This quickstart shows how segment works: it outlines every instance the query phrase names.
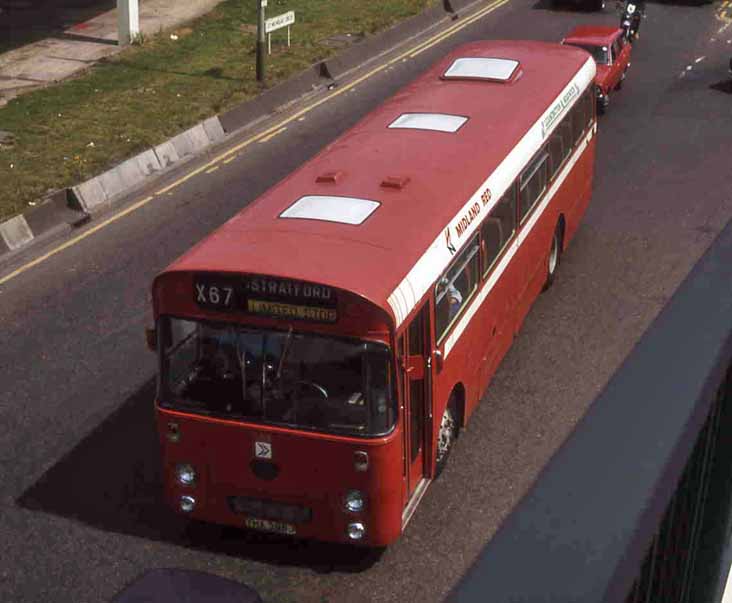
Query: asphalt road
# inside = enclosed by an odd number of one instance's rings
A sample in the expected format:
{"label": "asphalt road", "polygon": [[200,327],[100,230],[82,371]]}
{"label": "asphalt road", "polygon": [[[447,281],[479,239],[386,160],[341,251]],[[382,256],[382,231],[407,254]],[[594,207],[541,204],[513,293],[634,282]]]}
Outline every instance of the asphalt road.
{"label": "asphalt road", "polygon": [[[713,88],[725,89],[732,36],[710,7],[650,4],[625,87],[613,97],[608,114],[600,120],[594,197],[581,229],[564,258],[555,286],[539,299],[457,447],[443,476],[433,484],[401,540],[378,557],[345,547],[245,534],[232,529],[187,523],[162,506],[153,410],[155,359],[144,347],[143,327],[149,320],[149,287],[154,274],[310,156],[457,43],[479,38],[532,38],[556,41],[577,22],[617,22],[610,8],[602,15],[552,9],[541,3],[514,1],[414,58],[399,62],[311,111],[266,142],[250,144],[234,160],[188,180],[149,203],[0,286],[0,538],[0,602],[105,602],[147,568],[180,567],[211,572],[255,586],[268,602],[440,601],[531,483],[703,251],[732,215],[732,95]],[[64,241],[49,240],[0,268],[0,276]],[[135,196],[130,203],[160,189],[165,183]],[[170,183],[186,173],[169,174]]]}

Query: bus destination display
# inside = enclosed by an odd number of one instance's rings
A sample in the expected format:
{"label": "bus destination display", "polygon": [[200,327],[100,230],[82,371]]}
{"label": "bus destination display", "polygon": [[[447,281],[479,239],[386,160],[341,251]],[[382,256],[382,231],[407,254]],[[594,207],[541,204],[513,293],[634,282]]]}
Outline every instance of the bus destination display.
{"label": "bus destination display", "polygon": [[239,277],[235,279],[227,276],[209,275],[198,275],[194,280],[194,299],[200,307],[220,311],[242,311],[252,314],[264,316],[333,323],[337,321],[337,303],[335,291],[327,286],[307,282],[256,275]]}

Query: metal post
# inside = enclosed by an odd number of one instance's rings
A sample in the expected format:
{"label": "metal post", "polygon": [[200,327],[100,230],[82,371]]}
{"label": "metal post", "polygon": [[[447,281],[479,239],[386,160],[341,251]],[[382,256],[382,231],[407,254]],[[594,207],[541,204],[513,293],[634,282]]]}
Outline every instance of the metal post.
{"label": "metal post", "polygon": [[260,82],[264,80],[264,53],[265,35],[264,12],[264,7],[266,4],[266,0],[257,0],[257,33],[256,56],[256,79]]}
{"label": "metal post", "polygon": [[136,39],[140,32],[139,25],[139,0],[117,0],[118,24],[118,43],[120,46],[130,44]]}

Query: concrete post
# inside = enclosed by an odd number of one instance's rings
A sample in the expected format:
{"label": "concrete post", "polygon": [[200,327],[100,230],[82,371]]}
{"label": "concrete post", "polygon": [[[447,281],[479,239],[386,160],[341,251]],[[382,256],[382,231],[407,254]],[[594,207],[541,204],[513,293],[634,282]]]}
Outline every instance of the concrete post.
{"label": "concrete post", "polygon": [[117,0],[118,22],[118,44],[122,46],[130,44],[136,39],[140,32],[139,25],[139,0]]}

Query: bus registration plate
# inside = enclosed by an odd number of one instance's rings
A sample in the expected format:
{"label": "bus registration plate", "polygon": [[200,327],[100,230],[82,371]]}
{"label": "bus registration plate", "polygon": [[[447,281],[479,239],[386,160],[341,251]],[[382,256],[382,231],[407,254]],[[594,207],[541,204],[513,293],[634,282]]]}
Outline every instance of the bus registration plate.
{"label": "bus registration plate", "polygon": [[255,518],[247,518],[245,521],[245,527],[256,530],[288,535],[295,535],[296,531],[293,525],[282,522],[273,521]]}

